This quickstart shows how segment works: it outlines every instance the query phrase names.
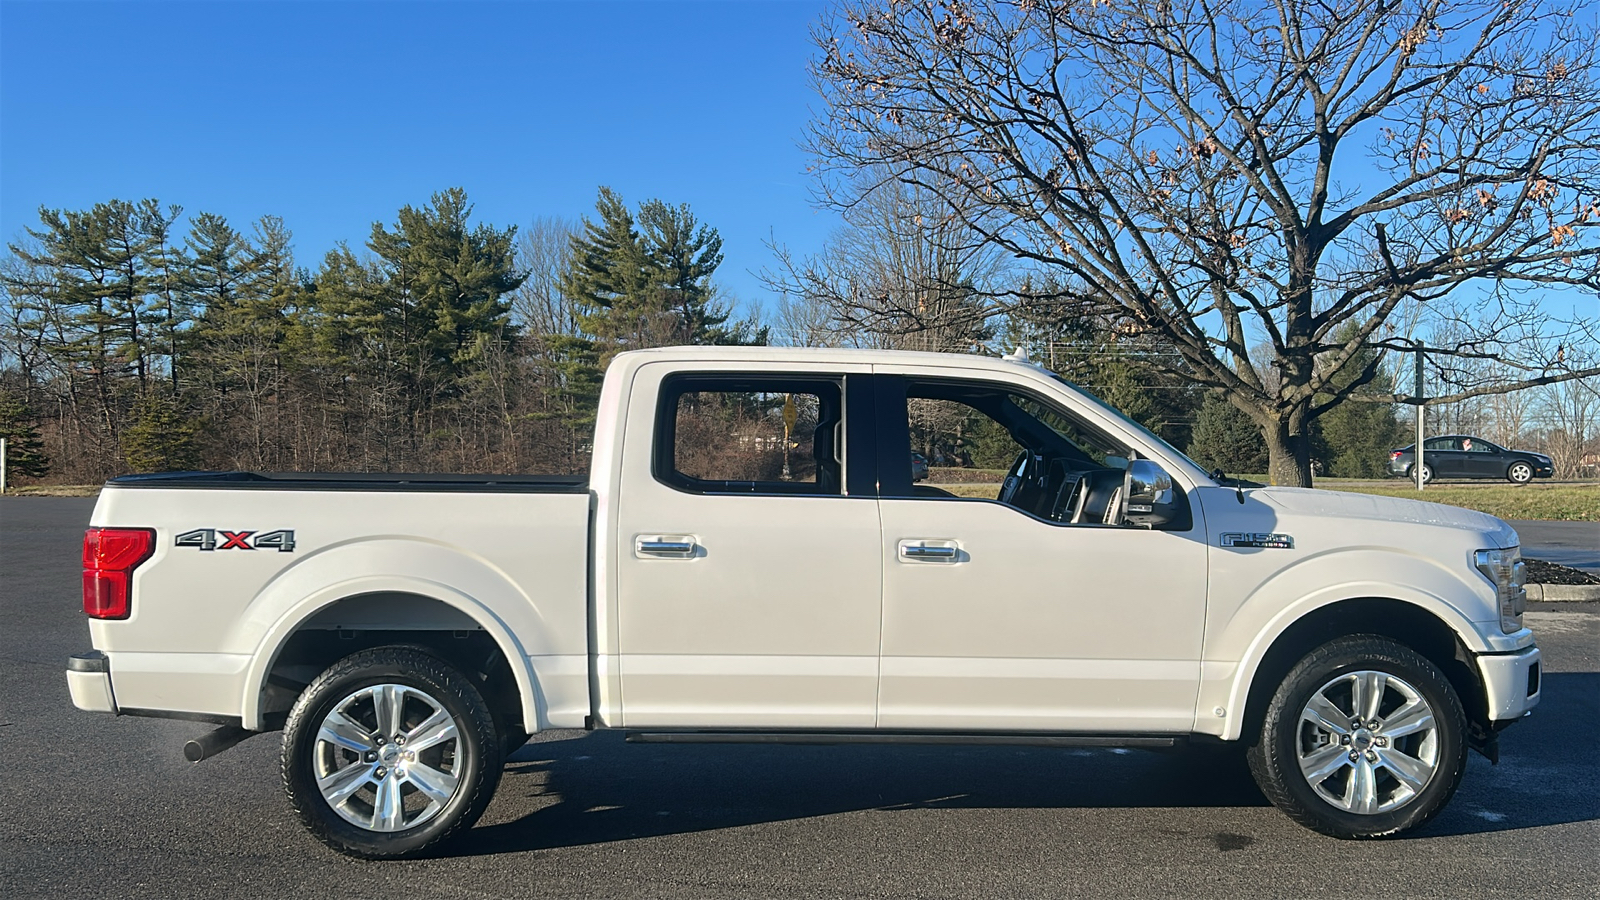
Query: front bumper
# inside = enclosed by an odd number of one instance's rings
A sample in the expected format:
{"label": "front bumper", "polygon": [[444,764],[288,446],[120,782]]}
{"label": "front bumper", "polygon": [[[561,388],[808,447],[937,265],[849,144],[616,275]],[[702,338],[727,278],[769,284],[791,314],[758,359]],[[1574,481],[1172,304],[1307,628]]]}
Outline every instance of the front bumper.
{"label": "front bumper", "polygon": [[70,695],[75,707],[84,711],[118,713],[112,687],[108,656],[97,650],[70,657],[66,673]]}
{"label": "front bumper", "polygon": [[1514,721],[1525,715],[1539,703],[1543,671],[1540,652],[1536,646],[1512,653],[1479,655],[1477,661],[1487,703],[1487,716],[1490,722]]}

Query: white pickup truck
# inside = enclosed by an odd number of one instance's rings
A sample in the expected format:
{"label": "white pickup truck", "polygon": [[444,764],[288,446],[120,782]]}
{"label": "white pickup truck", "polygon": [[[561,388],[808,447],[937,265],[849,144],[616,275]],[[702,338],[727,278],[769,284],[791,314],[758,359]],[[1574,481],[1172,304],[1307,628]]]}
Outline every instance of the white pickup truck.
{"label": "white pickup truck", "polygon": [[[336,850],[370,859],[414,856],[471,827],[496,788],[504,756],[541,728],[626,729],[630,740],[1015,743],[1153,748],[1198,743],[1243,747],[1264,794],[1302,825],[1347,839],[1395,834],[1425,824],[1454,794],[1470,747],[1497,754],[1496,734],[1539,702],[1540,653],[1523,621],[1523,570],[1515,531],[1480,512],[1376,496],[1226,483],[1100,401],[1023,359],[871,351],[693,347],[624,353],[609,367],[600,404],[590,477],[186,473],[116,478],[102,492],[84,543],[84,599],[94,649],[68,661],[72,701],[82,710],[214,722],[222,727],[185,748],[197,760],[254,733],[282,728],[282,779],[304,825]],[[912,450],[934,453],[951,440],[1016,459],[991,497],[965,498],[912,480]]]}

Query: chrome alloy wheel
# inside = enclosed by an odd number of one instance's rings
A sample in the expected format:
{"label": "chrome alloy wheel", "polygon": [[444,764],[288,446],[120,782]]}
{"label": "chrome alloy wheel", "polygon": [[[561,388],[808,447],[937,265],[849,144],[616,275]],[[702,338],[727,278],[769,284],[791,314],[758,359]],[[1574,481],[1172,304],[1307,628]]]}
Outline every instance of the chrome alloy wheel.
{"label": "chrome alloy wheel", "polygon": [[1363,670],[1340,675],[1314,692],[1300,713],[1296,751],[1301,773],[1319,797],[1336,808],[1356,814],[1368,815],[1396,810],[1413,801],[1431,781],[1440,762],[1439,727],[1432,707],[1417,689],[1399,677],[1379,671]]}
{"label": "chrome alloy wheel", "polygon": [[378,684],[359,689],[340,700],[320,723],[313,749],[313,770],[320,793],[329,806],[349,823],[370,831],[395,832],[421,825],[443,810],[458,789],[458,779],[466,761],[457,722],[438,700],[417,688],[399,684]]}

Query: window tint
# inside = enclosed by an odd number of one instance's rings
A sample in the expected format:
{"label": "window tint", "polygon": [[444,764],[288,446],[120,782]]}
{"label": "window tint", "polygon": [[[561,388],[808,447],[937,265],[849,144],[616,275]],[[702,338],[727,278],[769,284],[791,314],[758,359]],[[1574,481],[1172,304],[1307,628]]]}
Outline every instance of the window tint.
{"label": "window tint", "polygon": [[1437,451],[1452,450],[1458,449],[1457,439],[1451,438],[1435,438],[1424,441],[1424,449]]}
{"label": "window tint", "polygon": [[908,383],[905,391],[910,450],[927,456],[930,466],[927,480],[911,475],[911,496],[998,500],[1034,517],[1064,524],[1101,524],[1112,513],[1128,462],[1128,450],[1098,430],[1044,400],[1001,386],[978,382],[932,381]]}
{"label": "window tint", "polygon": [[827,382],[788,383],[772,380],[697,380],[670,385],[664,392],[657,436],[657,476],[675,487],[700,492],[839,494],[842,480],[842,411],[838,386]]}

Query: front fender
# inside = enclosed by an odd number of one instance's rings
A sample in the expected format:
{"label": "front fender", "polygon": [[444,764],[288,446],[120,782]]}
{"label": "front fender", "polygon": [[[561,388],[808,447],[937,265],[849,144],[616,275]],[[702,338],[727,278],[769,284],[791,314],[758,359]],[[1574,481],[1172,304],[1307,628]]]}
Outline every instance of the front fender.
{"label": "front fender", "polygon": [[1293,624],[1314,611],[1342,601],[1369,598],[1390,599],[1414,605],[1446,624],[1469,650],[1477,652],[1506,649],[1488,639],[1466,611],[1492,608],[1492,589],[1467,581],[1468,572],[1457,573],[1434,559],[1384,547],[1345,548],[1297,560],[1269,577],[1233,605],[1213,592],[1207,626],[1195,730],[1231,740],[1241,737],[1251,684],[1268,650]]}
{"label": "front fender", "polygon": [[529,657],[550,653],[551,637],[534,601],[489,562],[453,547],[419,538],[377,537],[324,547],[295,563],[262,588],[237,619],[228,645],[250,649],[251,659],[246,675],[241,706],[243,728],[263,730],[262,698],[268,673],[285,643],[305,621],[325,607],[349,597],[375,593],[405,593],[431,598],[467,615],[493,639],[510,665],[521,700],[523,722],[545,724],[547,707]]}

